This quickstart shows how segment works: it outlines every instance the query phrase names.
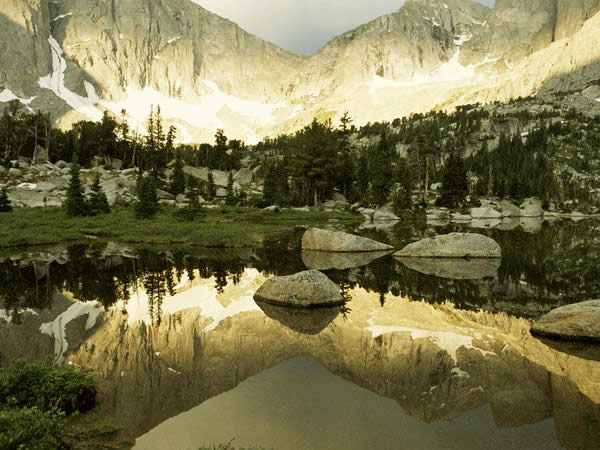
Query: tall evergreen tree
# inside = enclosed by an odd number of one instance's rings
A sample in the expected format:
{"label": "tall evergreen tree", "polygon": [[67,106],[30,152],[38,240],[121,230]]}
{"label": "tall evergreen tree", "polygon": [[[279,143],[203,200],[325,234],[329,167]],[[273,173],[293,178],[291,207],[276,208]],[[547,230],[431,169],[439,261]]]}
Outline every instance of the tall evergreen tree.
{"label": "tall evergreen tree", "polygon": [[0,213],[3,212],[8,212],[12,211],[12,207],[5,188],[1,188],[3,189],[0,189]]}
{"label": "tall evergreen tree", "polygon": [[225,201],[226,205],[232,206],[235,204],[236,198],[233,186],[234,182],[233,177],[233,172],[230,171],[228,175],[228,179],[226,193],[226,199]]}
{"label": "tall evergreen tree", "polygon": [[83,217],[87,215],[86,204],[82,188],[80,177],[80,169],[78,152],[73,153],[73,160],[71,168],[71,178],[68,186],[66,198],[64,206],[68,217]]}
{"label": "tall evergreen tree", "polygon": [[386,203],[391,192],[392,180],[392,167],[390,163],[392,155],[388,145],[386,133],[383,132],[379,143],[373,152],[369,166],[369,170],[371,182],[370,196],[373,203],[380,205]]}
{"label": "tall evergreen tree", "polygon": [[94,182],[91,187],[91,192],[89,196],[88,203],[88,215],[95,216],[95,215],[106,214],[110,213],[111,211],[107,198],[101,186],[100,181],[99,173],[97,172],[95,177]]}
{"label": "tall evergreen tree", "polygon": [[185,193],[185,176],[183,168],[184,168],[183,160],[182,160],[180,152],[176,153],[174,168],[173,166],[173,173],[171,178],[170,189],[171,193],[176,196]]}
{"label": "tall evergreen tree", "polygon": [[363,203],[368,200],[369,184],[369,174],[368,159],[365,153],[363,151],[359,158],[356,179],[357,180],[355,190],[357,199]]}
{"label": "tall evergreen tree", "polygon": [[208,171],[207,192],[207,198],[210,202],[211,201],[216,197],[216,188],[212,171],[210,170]]}
{"label": "tall evergreen tree", "polygon": [[467,173],[464,162],[458,153],[459,152],[453,151],[446,163],[444,170],[441,192],[441,196],[438,203],[442,206],[451,207],[455,207],[465,199],[466,195],[468,195],[468,186]]}
{"label": "tall evergreen tree", "polygon": [[204,216],[204,211],[200,203],[200,183],[193,177],[189,177],[188,180],[187,189],[185,195],[188,202],[187,206],[176,213],[177,217],[181,218],[188,221],[196,221]]}
{"label": "tall evergreen tree", "polygon": [[154,217],[157,213],[159,209],[158,198],[155,178],[151,176],[142,178],[140,184],[137,188],[138,194],[138,200],[135,206],[135,211],[137,219],[149,219]]}

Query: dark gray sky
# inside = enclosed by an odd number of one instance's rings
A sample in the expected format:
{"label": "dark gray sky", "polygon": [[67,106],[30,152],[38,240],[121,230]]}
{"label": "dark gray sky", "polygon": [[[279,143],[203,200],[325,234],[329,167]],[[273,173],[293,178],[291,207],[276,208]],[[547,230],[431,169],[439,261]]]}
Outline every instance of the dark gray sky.
{"label": "dark gray sky", "polygon": [[[394,12],[402,6],[404,0],[191,0],[207,9],[238,24],[247,31],[293,52],[310,55],[315,52],[333,37],[380,16]],[[496,0],[476,0],[492,7]]]}

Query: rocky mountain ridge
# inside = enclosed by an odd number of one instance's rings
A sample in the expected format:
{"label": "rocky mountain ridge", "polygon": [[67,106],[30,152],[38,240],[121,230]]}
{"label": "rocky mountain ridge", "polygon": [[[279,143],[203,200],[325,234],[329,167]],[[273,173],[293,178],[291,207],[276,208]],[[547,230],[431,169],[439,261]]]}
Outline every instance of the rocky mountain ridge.
{"label": "rocky mountain ridge", "polygon": [[498,0],[493,10],[470,0],[409,0],[398,10],[334,38],[312,57],[297,56],[242,30],[239,26],[206,10],[188,0],[124,0],[117,2],[82,0],[8,0],[0,5],[0,53],[5,64],[0,69],[0,102],[19,99],[29,107],[52,112],[59,125],[66,127],[81,119],[97,120],[104,109],[129,120],[133,128],[142,131],[151,104],[161,104],[165,118],[179,128],[181,141],[210,141],[216,128],[224,128],[230,138],[241,138],[252,144],[264,137],[296,130],[314,119],[336,119],[347,109],[358,125],[468,103],[502,101],[554,90],[583,92],[587,103],[578,98],[574,104],[600,113],[600,91],[594,88],[594,71],[588,68],[600,59],[597,26],[586,24],[600,20],[593,16],[600,11],[600,0],[537,0],[525,3],[514,0]]}

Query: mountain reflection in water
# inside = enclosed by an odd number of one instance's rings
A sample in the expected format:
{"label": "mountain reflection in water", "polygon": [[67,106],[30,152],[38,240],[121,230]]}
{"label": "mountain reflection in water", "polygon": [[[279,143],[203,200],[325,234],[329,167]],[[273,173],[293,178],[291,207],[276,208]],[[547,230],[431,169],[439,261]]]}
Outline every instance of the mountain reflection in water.
{"label": "mountain reflection in water", "polygon": [[[109,244],[77,245],[66,248],[31,250],[0,260],[0,361],[49,357],[95,369],[101,381],[99,404],[94,415],[113,418],[119,426],[114,445],[132,446],[136,438],[151,432],[138,443],[159,442],[188,423],[213,440],[199,442],[195,431],[181,434],[180,447],[230,441],[232,429],[256,431],[241,436],[234,444],[282,448],[365,448],[364,442],[381,442],[380,448],[388,448],[384,434],[396,437],[395,430],[409,427],[405,442],[416,448],[479,448],[488,435],[490,448],[511,448],[512,444],[535,448],[598,448],[600,420],[600,361],[552,348],[528,335],[529,322],[521,317],[534,317],[556,305],[599,297],[597,229],[595,222],[544,226],[539,234],[484,230],[501,244],[504,256],[496,274],[487,268],[483,279],[444,278],[415,270],[387,255],[361,267],[326,270],[327,275],[338,284],[348,301],[343,310],[308,318],[289,311],[264,311],[252,299],[254,292],[270,275],[288,275],[305,269],[298,244],[301,233],[289,233],[252,250],[150,250]],[[366,230],[368,236],[401,247],[412,240],[438,232],[456,231],[455,226],[436,230],[423,225],[407,223],[386,231]],[[331,387],[329,402],[341,409],[336,417],[332,409],[327,421],[312,419],[309,399],[324,398],[317,385],[321,382]],[[282,403],[270,383],[282,383],[299,369],[302,382],[287,386],[305,403]],[[278,417],[298,420],[277,432],[251,426],[258,417],[276,426]],[[322,440],[294,440],[290,429],[307,430],[319,426]],[[356,409],[357,399],[378,413],[370,416]],[[258,403],[233,411],[248,395]],[[201,417],[221,417],[221,427]],[[344,438],[340,422],[353,430]],[[282,414],[282,408],[294,408],[295,414]],[[471,428],[471,440],[462,437]]]}

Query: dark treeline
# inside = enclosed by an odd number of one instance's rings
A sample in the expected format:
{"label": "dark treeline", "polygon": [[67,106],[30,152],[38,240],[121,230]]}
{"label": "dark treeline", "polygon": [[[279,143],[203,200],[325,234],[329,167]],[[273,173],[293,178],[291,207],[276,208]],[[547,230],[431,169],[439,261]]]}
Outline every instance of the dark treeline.
{"label": "dark treeline", "polygon": [[[165,129],[159,106],[150,112],[144,137],[131,132],[125,119],[105,114],[100,122],[79,122],[70,130],[65,132],[51,128],[49,116],[28,111],[11,101],[0,119],[0,142],[4,142],[4,160],[9,161],[25,155],[37,146],[45,150],[51,163],[60,159],[70,162],[75,152],[79,155],[79,163],[85,168],[98,156],[108,163],[114,158],[121,160],[124,167],[138,167],[155,174],[157,180],[171,162],[232,172],[244,165],[257,168],[264,178],[263,203],[284,206],[319,205],[339,193],[352,203],[377,206],[391,201],[397,210],[412,209],[419,203],[424,206],[433,183],[442,183],[440,205],[453,207],[465,204],[466,195],[518,199],[534,196],[560,205],[571,198],[593,203],[593,180],[585,183],[573,171],[592,175],[599,171],[600,117],[591,118],[577,112],[548,109],[535,113],[519,108],[520,101],[515,101],[503,114],[500,106],[467,105],[449,113],[439,111],[397,119],[390,123],[371,123],[357,129],[346,112],[338,125],[316,120],[296,133],[265,140],[250,149],[241,141],[228,139],[222,130],[217,130],[214,144],[176,145],[177,130],[173,127]],[[211,199],[211,191],[205,186],[202,193]]]}
{"label": "dark treeline", "polygon": [[525,110],[502,114],[474,105],[459,108],[455,113],[436,112],[414,115],[388,123],[368,124],[358,129],[350,125],[351,120],[346,113],[337,129],[329,122],[314,122],[297,133],[266,140],[258,145],[252,155],[265,169],[265,199],[271,203],[298,205],[315,204],[331,198],[336,191],[352,202],[379,205],[391,201],[399,209],[407,209],[426,198],[432,183],[442,182],[440,206],[460,206],[468,194],[518,200],[533,196],[560,204],[569,199],[579,199],[585,202],[593,200],[589,193],[592,187],[581,183],[570,169],[593,174],[600,170],[598,150],[600,143],[600,117],[591,118],[575,112],[545,111],[533,114]]}
{"label": "dark treeline", "polygon": [[122,116],[116,117],[105,111],[100,122],[84,121],[76,123],[71,130],[63,131],[53,127],[50,115],[28,110],[16,99],[8,103],[0,117],[0,162],[10,168],[10,162],[23,157],[34,159],[36,149],[44,149],[44,159],[54,163],[60,160],[71,163],[75,152],[79,157],[79,162],[82,167],[89,167],[95,158],[102,158],[109,167],[112,159],[119,159],[125,168],[139,167],[148,171],[163,171],[168,163],[174,160],[178,151],[185,163],[194,166],[201,166],[224,171],[239,169],[242,152],[245,148],[242,141],[228,139],[222,130],[217,130],[215,137],[215,144],[189,145],[180,144],[176,146],[177,130],[174,126],[166,127],[159,107],[150,110],[144,135],[131,130],[126,118],[126,111],[122,111]]}

